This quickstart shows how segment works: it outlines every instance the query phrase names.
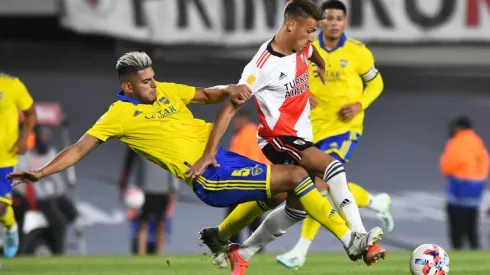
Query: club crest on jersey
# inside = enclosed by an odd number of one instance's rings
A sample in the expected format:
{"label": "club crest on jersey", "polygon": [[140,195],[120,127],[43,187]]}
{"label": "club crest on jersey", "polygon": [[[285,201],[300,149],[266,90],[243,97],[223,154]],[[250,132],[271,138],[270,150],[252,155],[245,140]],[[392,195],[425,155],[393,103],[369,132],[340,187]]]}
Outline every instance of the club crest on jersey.
{"label": "club crest on jersey", "polygon": [[347,66],[348,62],[346,59],[341,59],[340,61],[340,65],[343,69],[344,68]]}
{"label": "club crest on jersey", "polygon": [[299,145],[305,145],[306,144],[305,141],[301,140],[302,139],[298,139],[296,140],[292,143]]}
{"label": "club crest on jersey", "polygon": [[169,99],[168,99],[165,97],[161,97],[159,100],[159,102],[165,104],[169,104],[170,103]]}
{"label": "club crest on jersey", "polygon": [[254,176],[260,175],[263,171],[263,169],[259,167],[253,167],[251,170],[251,174]]}

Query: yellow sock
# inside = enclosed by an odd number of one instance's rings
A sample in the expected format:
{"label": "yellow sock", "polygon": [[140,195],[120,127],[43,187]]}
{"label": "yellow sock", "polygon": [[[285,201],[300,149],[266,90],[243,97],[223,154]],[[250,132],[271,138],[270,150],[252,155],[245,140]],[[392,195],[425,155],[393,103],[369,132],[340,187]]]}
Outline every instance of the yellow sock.
{"label": "yellow sock", "polygon": [[237,234],[238,233],[257,218],[261,216],[265,212],[269,210],[267,206],[264,202],[260,201],[250,202],[243,203],[237,206],[225,219],[219,226],[220,235],[229,237]]}
{"label": "yellow sock", "polygon": [[346,226],[345,222],[337,213],[333,208],[329,201],[324,197],[320,193],[315,187],[314,183],[311,181],[310,177],[306,177],[295,187],[294,192],[300,200],[304,208],[308,215],[318,222],[335,235],[339,239],[345,235],[350,229]]}
{"label": "yellow sock", "polygon": [[356,201],[357,205],[361,208],[367,207],[369,204],[369,196],[370,198],[369,192],[367,192],[364,188],[357,184],[353,183],[348,183],[348,187]]}
{"label": "yellow sock", "polygon": [[10,230],[14,226],[16,222],[15,219],[14,212],[13,208],[9,205],[7,205],[4,215],[0,216],[0,223],[5,226],[7,230]]}
{"label": "yellow sock", "polygon": [[309,216],[303,221],[301,235],[302,237],[311,241],[313,241],[315,237],[321,226],[322,225]]}

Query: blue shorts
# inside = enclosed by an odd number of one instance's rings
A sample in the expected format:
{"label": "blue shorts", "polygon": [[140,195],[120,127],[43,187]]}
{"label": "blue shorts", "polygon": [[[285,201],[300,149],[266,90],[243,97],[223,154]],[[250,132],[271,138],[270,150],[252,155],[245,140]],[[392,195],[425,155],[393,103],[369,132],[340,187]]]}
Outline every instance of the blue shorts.
{"label": "blue shorts", "polygon": [[346,133],[326,138],[316,143],[315,146],[319,149],[330,155],[335,158],[341,162],[345,163],[349,161],[352,153],[354,149],[357,145],[361,136],[359,133],[351,132],[346,132]]}
{"label": "blue shorts", "polygon": [[237,205],[244,202],[253,201],[262,201],[271,198],[270,187],[270,166],[257,162],[235,153],[224,150],[219,150],[215,157],[220,167],[209,166],[200,177],[193,182],[193,189],[196,195],[205,203],[214,207],[228,207]]}
{"label": "blue shorts", "polygon": [[0,201],[10,205],[12,204],[12,186],[11,188],[12,181],[6,178],[8,174],[14,171],[14,167],[10,167],[0,167]]}

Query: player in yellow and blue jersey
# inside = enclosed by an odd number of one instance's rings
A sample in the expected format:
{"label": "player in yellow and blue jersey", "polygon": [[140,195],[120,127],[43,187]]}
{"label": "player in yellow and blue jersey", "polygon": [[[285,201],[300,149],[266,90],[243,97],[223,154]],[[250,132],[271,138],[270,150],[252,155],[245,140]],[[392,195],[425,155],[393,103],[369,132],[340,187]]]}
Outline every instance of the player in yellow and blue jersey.
{"label": "player in yellow and blue jersey", "polygon": [[[339,237],[350,256],[359,257],[379,238],[378,229],[367,232],[352,232],[315,187],[313,182],[303,168],[293,165],[265,165],[225,150],[205,151],[209,138],[227,129],[213,129],[213,125],[202,120],[196,119],[188,108],[187,104],[211,104],[221,102],[231,95],[231,100],[225,104],[225,110],[239,106],[251,97],[251,92],[247,85],[234,85],[206,89],[171,83],[155,82],[151,58],[143,52],[131,52],[122,56],[118,61],[116,67],[122,90],[118,95],[118,99],[109,109],[86,133],[78,142],[64,150],[45,166],[38,170],[16,172],[9,174],[8,178],[16,180],[14,184],[35,182],[42,178],[59,172],[75,164],[90,152],[109,139],[118,139],[127,145],[138,154],[172,173],[176,177],[185,181],[198,197],[208,205],[216,207],[227,207],[245,202],[256,202],[260,204],[277,194],[286,192],[290,193],[288,205],[304,208],[309,215],[326,227],[333,225],[342,233]],[[211,165],[200,167],[196,163],[201,156],[212,156]]]}
{"label": "player in yellow and blue jersey", "polygon": [[[347,10],[345,5],[337,0],[331,0],[323,3],[321,6],[326,18],[320,23],[322,30],[313,44],[325,61],[325,78],[328,85],[323,85],[318,77],[315,77],[316,71],[313,63],[310,67],[310,101],[312,105],[311,119],[313,128],[313,140],[316,147],[344,163],[348,162],[354,149],[362,136],[363,128],[364,112],[381,93],[383,89],[383,80],[375,65],[372,53],[363,43],[347,37],[344,30],[347,25]],[[387,232],[392,232],[394,225],[393,220],[389,211],[390,197],[385,193],[374,196],[357,184],[349,183],[349,187],[359,207],[366,207],[377,212]],[[307,252],[311,243],[320,227],[315,221],[307,217],[303,223],[301,238],[292,250],[277,257],[278,262],[289,268],[299,268],[304,264]]]}
{"label": "player in yellow and blue jersey", "polygon": [[[24,154],[27,150],[27,143],[29,135],[33,131],[36,121],[36,114],[33,100],[27,89],[20,79],[9,75],[0,73],[0,223],[5,226],[4,241],[4,254],[7,258],[11,258],[15,256],[19,245],[18,230],[14,215],[14,211],[11,205],[12,204],[11,181],[7,179],[7,175],[13,171],[17,163],[17,154]],[[19,111],[22,112],[25,118],[22,131],[19,136]]]}

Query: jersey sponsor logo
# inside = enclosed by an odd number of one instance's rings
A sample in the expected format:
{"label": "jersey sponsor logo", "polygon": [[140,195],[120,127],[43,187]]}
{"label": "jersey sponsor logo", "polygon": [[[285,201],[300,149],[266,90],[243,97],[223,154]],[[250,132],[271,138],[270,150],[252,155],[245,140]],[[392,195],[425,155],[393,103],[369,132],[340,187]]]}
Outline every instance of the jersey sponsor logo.
{"label": "jersey sponsor logo", "polygon": [[165,97],[161,97],[159,100],[159,102],[165,104],[169,104],[170,103],[169,99],[168,99]]}
{"label": "jersey sponsor logo", "polygon": [[293,97],[301,94],[308,90],[309,90],[309,82],[308,77],[309,75],[307,70],[306,72],[301,75],[297,77],[292,81],[288,83],[284,84],[286,91],[285,98]]}
{"label": "jersey sponsor logo", "polygon": [[339,81],[341,78],[341,72],[339,71],[331,70],[327,70],[325,74],[327,82],[328,81]]}
{"label": "jersey sponsor logo", "polygon": [[135,117],[142,113],[142,111],[137,110],[135,111],[133,116]]}
{"label": "jersey sponsor logo", "polygon": [[281,73],[279,77],[279,81],[280,80],[284,79],[287,75],[282,72]]}
{"label": "jersey sponsor logo", "polygon": [[177,111],[174,106],[170,106],[170,107],[159,110],[155,113],[150,116],[145,116],[145,118],[149,120],[156,119],[162,119],[170,116],[176,113]]}

